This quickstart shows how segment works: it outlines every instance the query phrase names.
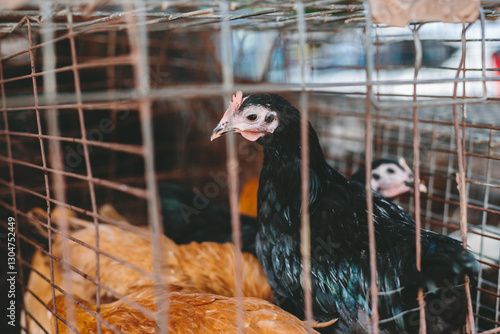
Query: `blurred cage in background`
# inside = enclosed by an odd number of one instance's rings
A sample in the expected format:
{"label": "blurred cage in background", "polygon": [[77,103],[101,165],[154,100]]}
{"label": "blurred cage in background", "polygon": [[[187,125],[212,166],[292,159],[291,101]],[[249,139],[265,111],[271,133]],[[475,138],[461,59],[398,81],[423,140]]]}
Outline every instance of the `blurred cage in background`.
{"label": "blurred cage in background", "polygon": [[[424,227],[448,235],[460,228],[460,194],[457,188],[457,175],[462,159],[466,180],[468,238],[482,266],[474,308],[476,330],[497,332],[500,325],[500,93],[500,21],[496,21],[499,2],[482,1],[481,16],[474,24],[426,23],[400,28],[367,24],[365,5],[356,1],[269,2],[152,2],[32,2],[27,2],[0,12],[0,88],[1,92],[0,145],[0,204],[3,251],[7,251],[8,216],[16,219],[17,307],[23,309],[23,295],[37,295],[26,288],[33,253],[40,248],[51,253],[47,237],[66,234],[46,221],[29,219],[28,212],[36,206],[50,213],[57,206],[66,207],[88,222],[118,223],[100,214],[99,207],[108,202],[133,225],[149,225],[152,231],[162,230],[156,182],[173,182],[203,191],[216,175],[226,175],[226,141],[209,142],[210,133],[225,110],[231,93],[241,89],[245,94],[262,91],[279,92],[301,110],[301,97],[306,96],[308,112],[329,162],[348,177],[364,162],[366,109],[368,105],[373,121],[373,138],[369,138],[375,157],[405,158],[414,169],[414,151],[418,151],[420,176],[429,191],[421,196],[419,212]],[[237,137],[236,152],[241,165],[238,174],[239,186],[259,173],[263,159],[259,146]],[[15,328],[27,333],[52,332],[44,318],[20,325],[19,313]],[[209,200],[228,207],[228,188],[224,182]],[[397,201],[414,216],[416,212],[413,195],[406,195]],[[54,293],[60,293],[65,287],[54,286]],[[463,150],[457,150],[456,134]],[[46,282],[53,280],[52,274],[45,277]],[[420,144],[414,147],[417,133]]]}

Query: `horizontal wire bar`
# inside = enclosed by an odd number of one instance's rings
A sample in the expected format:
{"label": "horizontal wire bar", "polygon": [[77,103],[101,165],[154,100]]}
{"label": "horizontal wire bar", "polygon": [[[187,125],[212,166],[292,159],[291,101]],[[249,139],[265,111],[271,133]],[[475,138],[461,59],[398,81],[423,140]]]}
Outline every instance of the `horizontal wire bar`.
{"label": "horizontal wire bar", "polygon": [[[88,308],[79,301],[74,298],[74,296],[69,295],[64,289],[53,282],[48,278],[42,274],[36,269],[23,260],[23,265],[33,271],[48,284],[49,284],[60,292],[66,297],[68,297],[80,307],[88,313],[96,318],[99,318],[106,326],[110,325],[112,328],[116,328],[109,323],[102,317],[100,313],[96,313]],[[112,289],[107,290],[109,291],[113,291],[116,298],[123,300],[131,306],[133,306],[150,317],[154,316],[153,312],[142,305],[133,301],[132,301],[125,296],[118,293]],[[56,315],[51,308],[49,308],[47,304],[40,299],[38,295],[31,290],[26,287],[26,291],[28,292],[42,304],[52,315]],[[107,286],[102,285],[103,288]],[[116,333],[120,333],[119,331]]]}
{"label": "horizontal wire bar", "polygon": [[0,178],[0,183],[5,185],[9,187],[13,186],[15,190],[28,193],[42,199],[47,200],[57,206],[63,207],[88,216],[99,219],[107,224],[115,226],[134,233],[142,232],[141,235],[147,237],[148,233],[142,231],[137,229],[139,225],[134,225],[117,221],[113,219],[103,216],[99,214],[95,214],[91,211],[80,208],[67,203],[61,202],[55,199],[51,198],[47,198],[47,196],[38,193],[28,188],[17,185],[11,185],[6,181]]}
{"label": "horizontal wire bar", "polygon": [[[500,214],[500,211],[495,210],[488,208],[481,207],[474,205],[470,204],[466,204],[468,209],[473,209],[477,211],[486,212],[496,214]],[[441,198],[433,196],[427,196],[427,200],[428,199],[432,201],[441,202],[446,204],[450,204],[454,205],[458,207],[460,204],[458,201],[448,200]]]}
{"label": "horizontal wire bar", "polygon": [[[225,94],[234,92],[225,92],[226,88],[220,84],[209,84],[207,85],[175,85],[167,87],[155,88],[150,88],[145,96],[140,92],[133,89],[98,92],[82,92],[82,100],[84,104],[93,101],[98,102],[116,100],[134,100],[142,98],[147,98],[155,100],[177,99],[181,98],[186,99],[197,97],[225,96]],[[500,81],[500,77],[475,77],[473,78],[463,78],[404,80],[385,80],[375,81],[326,83],[322,84],[308,83],[304,89],[308,92],[324,92],[329,93],[328,88],[357,86],[364,87],[370,85],[374,86],[385,85],[431,84],[438,83],[469,82]],[[254,84],[238,84],[237,88],[248,93],[253,93],[265,91],[283,92],[290,91],[298,91],[301,89],[300,84],[266,83],[258,83]],[[474,100],[477,97],[456,98],[441,96],[437,96],[434,101],[426,100],[422,102],[422,106],[426,107],[456,104],[474,103],[485,102]],[[75,93],[61,93],[54,97],[58,103],[51,108],[59,108],[59,104],[64,104],[75,103],[76,99]],[[33,108],[32,104],[26,105],[26,98],[15,97],[13,98],[8,98],[6,102],[11,106],[29,108]],[[40,106],[45,106],[50,99],[43,94],[40,94],[39,99]],[[407,107],[397,102],[391,108]],[[448,100],[444,101],[440,98]]]}
{"label": "horizontal wire bar", "polygon": [[14,112],[20,111],[35,110],[43,110],[52,109],[56,107],[60,110],[82,108],[86,110],[101,110],[105,109],[116,110],[137,110],[137,100],[130,100],[128,101],[125,99],[121,101],[107,101],[103,102],[95,101],[87,103],[61,104],[56,105],[38,106],[33,105],[21,107],[12,107],[0,108],[1,111]]}
{"label": "horizontal wire bar", "polygon": [[8,163],[12,162],[13,164],[20,165],[31,168],[43,171],[61,175],[78,179],[94,183],[94,184],[106,187],[126,193],[131,194],[142,199],[147,199],[147,193],[145,189],[139,188],[133,186],[122,184],[104,179],[100,179],[98,178],[85,176],[75,173],[58,170],[48,167],[47,168],[17,159],[10,159],[6,157],[0,155],[0,160]]}
{"label": "horizontal wire bar", "polygon": [[[29,217],[21,211],[16,209],[15,211],[19,214],[27,219],[34,221],[43,227],[52,231],[56,233],[62,237],[72,241],[82,246],[99,254],[107,257],[118,263],[147,277],[153,278],[155,274],[147,271],[128,262],[120,259],[113,255],[107,252],[101,250],[68,234],[64,234],[58,229],[48,225],[33,217]],[[61,259],[46,251],[41,247],[37,245],[27,237],[22,234],[18,235],[25,241],[36,247],[46,255],[49,256],[70,269],[79,275],[88,280],[96,284],[101,284],[93,279],[93,278],[74,267],[70,264],[65,262]],[[100,286],[104,288],[108,288],[110,292],[114,290],[104,285]],[[0,205],[5,206],[6,203],[0,200]]]}
{"label": "horizontal wire bar", "polygon": [[12,82],[40,77],[52,73],[58,73],[67,72],[71,71],[75,69],[79,70],[106,67],[111,65],[115,66],[126,65],[131,65],[132,57],[129,55],[120,55],[113,57],[100,59],[97,61],[93,61],[84,63],[80,63],[56,68],[52,70],[39,71],[33,74],[29,74],[0,80],[0,84],[10,83]]}
{"label": "horizontal wire bar", "polygon": [[[122,300],[144,313],[150,317],[154,317],[154,313],[140,304],[131,300],[126,296],[121,294],[115,290],[97,281],[88,275],[82,272],[77,268],[48,252],[41,246],[22,234],[19,234],[19,237],[40,251],[45,255],[50,257],[55,260],[63,266],[67,268],[106,291],[118,299]],[[68,235],[69,236],[63,236],[83,246],[95,251],[100,254],[107,256],[120,263],[140,273],[146,277],[154,278],[156,274],[154,273],[148,272],[125,261],[123,261],[105,252],[96,250],[95,248]],[[21,264],[33,270],[43,279],[49,284],[58,290],[66,296],[70,297],[74,300],[72,296],[68,295],[65,290],[52,282],[46,277],[39,272],[23,259],[21,259]],[[57,230],[45,224],[45,227],[49,228],[62,236],[64,235]],[[14,210],[24,216],[28,217],[18,210]],[[0,223],[6,227],[6,223],[0,221]],[[0,199],[0,204],[5,205]],[[45,303],[44,306],[48,307]]]}
{"label": "horizontal wire bar", "polygon": [[68,137],[48,135],[42,135],[30,133],[10,131],[4,130],[0,130],[0,135],[2,134],[14,136],[34,138],[42,139],[55,140],[78,143],[83,144],[87,144],[93,146],[105,148],[116,151],[120,151],[125,153],[129,153],[143,156],[144,152],[143,147],[139,145],[106,142],[79,138],[73,137]]}

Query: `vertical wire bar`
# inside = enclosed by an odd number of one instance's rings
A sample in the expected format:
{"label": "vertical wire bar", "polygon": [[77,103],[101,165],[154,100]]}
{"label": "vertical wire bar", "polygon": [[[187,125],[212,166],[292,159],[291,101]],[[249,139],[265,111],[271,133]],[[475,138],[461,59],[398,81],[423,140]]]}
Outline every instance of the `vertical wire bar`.
{"label": "vertical wire bar", "polygon": [[[483,198],[483,207],[486,209],[489,209],[490,191],[491,190],[490,186],[485,186],[485,192]],[[492,160],[488,159],[486,163],[486,183],[490,183],[492,180],[491,173],[491,169]],[[487,224],[487,220],[488,212],[483,210],[481,220],[481,233],[485,234],[486,232],[485,228]],[[481,237],[479,251],[481,261],[482,260],[491,261],[487,258],[483,257],[485,249],[485,245],[484,242],[487,237]],[[493,157],[493,130],[489,130],[488,151],[488,155]],[[476,297],[476,312],[479,313],[480,307],[480,303],[482,291],[478,289]],[[481,287],[483,280],[482,275],[484,271],[481,268],[480,274],[477,281],[477,286]],[[497,315],[499,311],[498,306],[495,308]],[[469,167],[473,164],[469,164]]]}
{"label": "vertical wire bar", "polygon": [[[243,296],[242,285],[242,255],[241,250],[242,246],[241,233],[241,225],[238,204],[238,178],[239,162],[236,147],[236,135],[233,133],[229,133],[226,143],[229,200],[232,232],[232,240],[235,246],[234,254],[235,294],[237,298],[236,302],[237,308],[236,320],[238,333],[244,333],[243,316],[243,305],[241,297]],[[231,32],[229,17],[229,5],[228,1],[221,1],[220,6],[222,15],[221,30],[221,47],[222,51],[221,55],[223,76],[223,87],[226,94],[232,91],[234,86],[233,79]]]}
{"label": "vertical wire bar", "polygon": [[[447,153],[448,157],[447,172],[446,176],[445,199],[445,204],[443,212],[443,219],[444,225],[442,231],[443,234],[448,234],[448,229],[447,225],[450,220],[450,204],[452,184],[451,175],[454,170],[453,165],[454,160],[454,156],[450,153]],[[448,151],[452,153],[454,147],[453,140],[453,136],[450,134],[448,146]]]}
{"label": "vertical wire bar", "polygon": [[[370,273],[371,325],[372,323],[371,332],[374,334],[379,334],[379,329],[378,295],[379,291],[377,281],[377,260],[376,245],[375,228],[373,216],[373,196],[371,182],[365,182],[366,201],[367,209],[367,216],[369,247]],[[373,130],[373,124],[371,106],[371,97],[373,93],[373,86],[369,84],[366,89],[366,102],[365,125],[365,179],[370,181],[372,168],[373,152],[372,142]],[[370,41],[372,34],[371,8],[368,1],[364,0],[363,3],[366,10],[366,24],[364,37],[363,41],[366,55],[366,70],[367,82],[372,82],[373,64],[373,47]]]}
{"label": "vertical wire bar", "polygon": [[[365,185],[367,212],[367,218],[369,239],[370,263],[370,286],[371,308],[372,314],[371,318],[372,326],[372,333],[379,333],[378,326],[379,317],[378,308],[378,296],[377,273],[376,241],[375,234],[375,229],[373,217],[373,196],[371,182],[366,182]],[[365,180],[370,180],[371,178],[372,162],[373,158],[371,137],[373,124],[371,110],[371,104],[369,98],[366,99],[365,134]],[[367,90],[369,91],[372,87],[368,85]]]}
{"label": "vertical wire bar", "polygon": [[[36,66],[33,45],[33,37],[32,33],[31,20],[27,20],[29,44],[29,52],[31,68],[34,103],[36,118],[38,135],[42,135],[42,129],[39,105],[38,89],[35,75],[36,73]],[[50,213],[50,185],[48,173],[44,173],[45,190],[46,194],[46,203],[47,223],[49,227],[52,227],[52,223]],[[41,159],[43,168],[47,168],[47,162],[44,143],[42,138],[40,136],[39,138]],[[47,228],[48,238],[48,250],[49,254],[53,254],[52,249],[52,228]],[[57,284],[54,280],[54,273],[53,258],[49,257],[50,280],[53,284]],[[51,288],[52,300],[55,300],[55,288],[51,283]],[[56,333],[58,333],[58,325],[59,319],[54,316]],[[51,310],[56,313],[55,302]]]}
{"label": "vertical wire bar", "polygon": [[[500,298],[496,298],[495,305],[495,321],[500,321]],[[500,295],[500,276],[499,274],[497,279],[496,286],[496,294],[499,295]],[[500,327],[498,328],[500,333]],[[499,255],[500,257],[500,254]]]}
{"label": "vertical wire bar", "polygon": [[[407,126],[405,126],[403,122],[399,122],[398,131],[398,143],[402,143],[405,142],[405,141]],[[400,145],[398,145],[397,150],[397,156],[398,158],[404,156],[404,147]]]}
{"label": "vertical wire bar", "polygon": [[[425,228],[430,229],[431,224],[430,222],[432,218],[432,205],[433,201],[430,198],[434,196],[434,187],[436,164],[436,144],[438,139],[437,130],[437,124],[433,123],[432,128],[431,145],[429,151],[433,153],[430,155],[429,170],[429,176],[427,190],[426,210],[425,215]],[[433,120],[436,120],[436,114],[433,115]]]}
{"label": "vertical wire bar", "polygon": [[[481,38],[481,58],[482,68],[481,70],[482,78],[486,79],[486,50],[485,27],[485,20],[484,11],[482,7],[480,7],[480,16]],[[495,317],[495,321],[498,321],[500,316],[500,299],[496,298]],[[488,159],[487,172],[487,182],[489,182],[491,175],[491,159]],[[490,129],[489,147],[488,152],[491,157],[493,152],[492,147],[492,141],[493,135]],[[485,194],[485,208],[489,208],[489,192],[490,188],[487,186],[486,192],[488,195]],[[477,305],[476,311],[479,312],[480,303],[479,302],[482,292],[477,290]],[[486,217],[487,213],[483,211],[482,231],[484,234],[484,227],[486,223]],[[483,95],[487,96],[486,80],[483,81]],[[500,274],[497,280],[497,294],[500,294]],[[480,271],[480,275],[478,279],[478,285],[479,287],[482,280],[482,271]],[[481,238],[481,247],[480,254],[483,255],[483,238]],[[469,313],[472,313],[472,307],[469,308]],[[474,316],[469,316],[473,320]],[[466,293],[470,294],[469,289]],[[464,122],[465,124],[465,117],[463,117]],[[474,326],[472,321],[471,326]],[[465,94],[465,87],[464,89],[464,96]]]}
{"label": "vertical wire bar", "polygon": [[[9,185],[13,211],[13,216],[15,220],[15,227],[14,229],[16,237],[16,267],[18,268],[16,272],[20,276],[20,281],[24,283],[20,242],[19,234],[19,223],[17,211],[17,204],[15,188],[14,166],[13,161],[11,137],[10,138],[7,110],[7,97],[5,91],[5,86],[3,74],[3,61],[0,59],[0,78],[1,82],[0,86],[2,103],[1,104],[5,129],[5,133],[9,171],[10,180]],[[25,285],[21,283],[22,295],[23,297],[25,294]],[[0,52],[2,44],[0,41]],[[26,320],[30,317],[26,316]]]}
{"label": "vertical wire bar", "polygon": [[[474,141],[470,139],[469,144],[467,148],[467,143],[465,142],[466,134],[464,126],[465,126],[465,122],[462,122],[462,128],[461,126],[462,134],[462,144],[466,151],[473,153],[474,151]],[[464,165],[464,167],[466,179],[470,178],[472,174],[472,163],[469,163],[470,160],[474,160],[476,158],[472,157],[466,156],[464,160],[465,167]],[[466,183],[466,193],[470,195],[470,189],[471,185],[470,183]],[[464,107],[462,111],[462,119],[466,121],[466,116],[464,111],[465,107],[466,106],[462,106]],[[469,134],[470,138],[473,138],[474,134],[474,129],[470,129]],[[465,86],[463,86],[464,88],[464,95],[465,93]]]}
{"label": "vertical wire bar", "polygon": [[[83,150],[88,180],[88,186],[89,190],[95,230],[95,248],[99,250],[99,223],[97,217],[97,207],[94,184],[91,180],[93,176],[87,140],[87,133],[85,123],[84,112],[82,106],[82,101],[80,79],[78,68],[77,69],[78,63],[76,52],[75,40],[73,26],[73,16],[70,6],[66,6],[68,24],[70,47],[71,51],[72,71],[74,76],[75,94],[76,99],[78,116],[80,125],[80,130]],[[100,276],[99,253],[95,252],[95,285],[96,291],[95,296],[96,300],[95,305],[97,314],[100,314]],[[97,333],[101,334],[101,320],[100,316],[96,316]]]}
{"label": "vertical wire bar", "polygon": [[[458,165],[457,181],[460,199],[460,231],[461,231],[463,247],[467,250],[467,201],[468,203],[466,188],[465,165],[464,157],[465,153],[464,147],[462,144],[460,128],[458,117],[458,108],[457,104],[453,104],[453,121],[456,149],[457,153]],[[474,324],[474,316],[472,307],[472,303],[470,291],[469,276],[464,276],[465,288],[468,310],[467,319],[467,326],[470,333],[475,334],[476,330]],[[462,41],[462,52],[460,62],[457,69],[456,78],[458,78],[461,72],[465,71],[466,43],[466,32],[472,24],[468,24],[466,28],[464,24],[463,26],[461,39]],[[453,99],[457,99],[458,82],[455,80],[453,90]],[[462,119],[463,123],[467,120]],[[484,30],[483,32],[483,39],[484,37]]]}
{"label": "vertical wire bar", "polygon": [[[465,152],[467,151],[466,134],[466,106],[464,103],[462,106],[462,125],[461,129],[462,133],[462,146]],[[469,159],[470,160],[476,159],[472,157],[464,157],[464,163],[465,179],[470,178],[472,173],[472,163],[469,163]],[[477,289],[476,294],[477,302],[476,307],[476,311],[479,315],[480,307],[480,302],[483,292],[479,289]],[[481,266],[480,270],[476,284],[477,284],[477,287],[481,287],[483,283],[482,275],[483,271]],[[465,80],[462,84],[462,97],[465,102],[466,94],[466,84]],[[462,73],[462,77],[465,78],[466,76],[466,53],[464,53],[464,64]],[[470,139],[468,147],[469,152],[474,152],[474,141]],[[465,191],[467,195],[470,194],[470,190],[471,184],[466,182],[466,187]],[[474,135],[474,130],[470,128],[469,135],[472,139]],[[466,46],[465,42],[462,42],[462,46],[466,51]],[[481,245],[482,243],[485,237],[481,237]],[[460,225],[460,217],[459,219],[459,227]],[[485,259],[481,257],[482,261]],[[478,330],[479,326],[475,329]]]}
{"label": "vertical wire bar", "polygon": [[[415,212],[414,216],[415,220],[415,236],[416,258],[416,268],[419,272],[422,270],[421,265],[421,215],[420,210],[421,206],[420,199],[420,154],[419,111],[419,107],[415,106],[413,108],[413,149],[414,153],[413,157],[414,161],[413,165],[414,171],[414,196]],[[414,79],[416,80],[422,64],[422,53],[423,53],[421,41],[418,32],[422,25],[418,25],[413,32],[415,51],[415,62]],[[425,305],[423,289],[419,287],[417,296],[419,307],[419,317],[420,321],[419,328],[419,333],[426,333]],[[413,102],[417,102],[417,84],[413,83]]]}
{"label": "vertical wire bar", "polygon": [[[113,30],[108,32],[108,38],[107,57],[111,58],[115,57],[116,53],[117,43],[117,32]],[[110,156],[110,161],[108,170],[109,178],[114,180],[116,179],[117,163],[117,151],[111,149]],[[107,82],[107,87],[108,91],[114,89],[116,81],[115,77],[116,73],[116,66],[106,66]],[[117,114],[118,110],[110,110],[110,116],[112,124],[116,124],[117,120]],[[112,142],[117,142],[117,131],[113,131],[111,134],[112,138],[111,139]],[[113,191],[110,189],[108,189],[108,194],[107,198],[111,201],[113,197]]]}
{"label": "vertical wire bar", "polygon": [[[114,58],[116,54],[117,40],[117,32],[114,30],[108,32],[108,38],[107,43],[108,41],[107,52],[107,57],[112,58]],[[107,66],[106,69],[107,79],[107,83],[108,89],[115,87],[115,71],[116,67],[114,66]]]}
{"label": "vertical wire bar", "polygon": [[[482,66],[481,70],[483,79],[486,78],[486,72],[485,51],[486,47],[485,42],[485,20],[483,8],[480,7],[481,44],[481,62]],[[462,116],[463,124],[462,128],[463,144],[465,148],[465,134],[466,106],[464,103]],[[480,307],[480,302],[482,291],[478,289],[476,299],[476,312],[479,313]],[[472,327],[474,318],[472,314],[472,301],[469,306],[469,312],[468,325]],[[485,208],[488,208],[489,194],[490,187],[487,187],[485,192],[484,203]],[[488,160],[487,167],[487,182],[489,182],[489,178],[491,175],[490,170],[491,160]],[[482,233],[484,233],[484,227],[486,220],[487,212],[483,212],[482,223]],[[478,287],[481,286],[483,278],[482,276],[483,272],[481,268],[477,283]],[[490,156],[492,154],[491,143],[492,133],[490,130],[490,138],[488,151]],[[481,237],[480,254],[482,259],[483,249],[483,243],[484,237]],[[486,81],[483,80],[483,95],[487,96],[486,85]],[[464,80],[463,85],[463,96],[466,97],[466,83]],[[498,319],[499,309],[499,301],[498,299],[495,311]],[[462,216],[460,220],[462,238],[463,240]],[[465,38],[463,35],[462,42],[462,46],[464,49],[465,42]],[[463,77],[465,77],[466,64],[464,59],[464,68]],[[470,294],[469,289],[466,289],[467,297],[468,299]],[[469,187],[465,193],[468,194]],[[470,170],[470,166],[468,166],[468,170]],[[465,243],[463,247],[467,247]],[[498,281],[500,284],[500,276]],[[469,279],[466,276],[466,281]],[[500,287],[498,291],[500,292]]]}
{"label": "vertical wire bar", "polygon": [[313,315],[312,298],[311,265],[311,241],[310,224],[309,201],[310,192],[309,151],[309,123],[308,98],[306,90],[305,75],[306,62],[305,53],[307,42],[305,15],[305,9],[302,1],[297,1],[296,6],[299,52],[301,87],[300,103],[301,107],[301,121],[300,125],[301,141],[301,216],[300,243],[302,259],[302,269],[301,276],[304,299],[304,310],[308,334],[312,332]]}
{"label": "vertical wire bar", "polygon": [[[376,108],[375,111],[376,135],[376,145],[375,156],[380,159],[382,155],[382,132],[380,109]],[[378,29],[375,29],[375,34],[376,34],[375,38],[376,51],[375,56],[376,54],[376,65],[375,69],[377,74],[377,78],[380,78],[381,62],[380,48],[379,47],[380,43]],[[380,101],[380,91],[377,91],[377,100]],[[371,180],[371,175],[370,178]]]}
{"label": "vertical wire bar", "polygon": [[[385,141],[389,142],[394,139],[391,138],[391,130],[392,124],[387,122],[384,124],[383,139]],[[383,145],[382,148],[382,155],[380,156],[388,156],[389,154],[389,150],[390,146],[388,145]],[[398,142],[403,142],[404,138],[400,138],[402,139],[398,139]],[[401,137],[399,129],[398,128],[398,133],[399,137]]]}
{"label": "vertical wire bar", "polygon": [[131,55],[133,59],[133,66],[135,89],[138,95],[138,106],[140,118],[144,163],[148,210],[148,223],[151,233],[152,248],[154,261],[153,268],[155,275],[155,279],[157,322],[159,329],[159,333],[164,334],[168,332],[170,301],[167,297],[168,282],[162,279],[162,269],[166,271],[166,264],[161,258],[168,255],[161,253],[161,235],[163,234],[155,168],[152,111],[151,101],[148,95],[150,89],[148,55],[148,37],[147,33],[145,5],[143,0],[134,0],[133,3],[127,4],[129,11],[126,15],[128,36],[130,45]]}
{"label": "vertical wire bar", "polygon": [[[41,28],[42,42],[46,45],[42,48],[43,64],[43,69],[44,95],[46,96],[47,104],[53,107],[46,110],[47,126],[47,131],[50,136],[60,137],[58,113],[58,109],[54,107],[56,101],[57,87],[55,71],[56,67],[55,42],[54,43],[55,29],[52,19],[54,10],[52,1],[46,1],[39,6],[42,13],[46,14],[44,23]],[[49,161],[52,168],[58,170],[64,170],[61,146],[60,141],[54,139],[48,142],[49,148]],[[53,173],[51,176],[54,198],[63,203],[67,203],[66,194],[66,183],[63,175],[59,173]],[[62,284],[65,291],[72,295],[72,282],[70,269],[63,265],[62,272],[63,281]],[[58,227],[64,235],[69,235],[69,224],[65,209],[62,211],[61,218],[58,223]],[[61,246],[65,251],[62,252],[62,260],[66,263],[70,263],[70,258],[69,239],[61,237]],[[73,303],[65,305],[67,313],[67,319],[70,324],[75,324],[75,309]]]}
{"label": "vertical wire bar", "polygon": [[485,27],[485,16],[483,8],[480,5],[479,9],[480,13],[481,39],[481,63],[482,65],[481,72],[483,80],[482,82],[483,86],[483,97],[487,97],[486,77],[486,48]]}

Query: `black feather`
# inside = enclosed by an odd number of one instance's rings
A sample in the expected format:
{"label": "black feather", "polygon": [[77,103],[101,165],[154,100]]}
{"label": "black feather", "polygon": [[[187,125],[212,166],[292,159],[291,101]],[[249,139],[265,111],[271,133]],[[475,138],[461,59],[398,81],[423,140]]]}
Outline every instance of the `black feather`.
{"label": "black feather", "polygon": [[[477,273],[478,265],[474,257],[464,250],[460,243],[448,237],[422,229],[422,272],[416,271],[415,226],[412,217],[401,208],[374,193],[374,216],[376,235],[378,285],[381,293],[378,302],[382,329],[392,333],[417,333],[419,326],[416,295],[419,288],[423,288],[426,295],[427,327],[428,333],[448,333],[459,332],[465,321],[466,306],[463,279],[465,274],[473,276]],[[326,163],[315,131],[309,126],[311,259],[313,290],[313,312],[316,320],[327,321],[339,316],[339,321],[329,329],[340,333],[357,332],[367,324],[361,322],[371,315],[369,290],[370,284],[370,269],[365,190],[363,185],[350,181]],[[257,236],[257,254],[265,271],[279,305],[300,317],[303,317],[303,293],[300,284],[301,261],[300,246],[301,189],[300,174],[300,113],[288,101],[275,94],[249,95],[240,107],[240,111],[252,105],[264,105],[278,113],[279,125],[274,132],[259,139],[264,148],[264,162],[260,178],[258,197],[258,210],[259,230]]]}
{"label": "black feather", "polygon": [[[206,197],[187,188],[169,183],[160,183],[159,188],[160,200],[163,219],[164,230],[164,234],[179,244],[185,244],[193,241],[198,242],[210,241],[222,243],[232,241],[230,212],[226,209],[210,202]],[[245,215],[241,215],[242,250],[251,253],[255,255],[255,236],[257,232],[257,222],[255,218]]]}

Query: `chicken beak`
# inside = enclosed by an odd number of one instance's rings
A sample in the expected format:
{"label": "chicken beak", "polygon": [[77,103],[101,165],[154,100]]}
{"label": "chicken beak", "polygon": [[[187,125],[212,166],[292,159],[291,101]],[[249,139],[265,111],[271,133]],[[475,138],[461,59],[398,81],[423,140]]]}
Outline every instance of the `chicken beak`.
{"label": "chicken beak", "polygon": [[210,139],[212,141],[217,138],[228,132],[235,131],[235,129],[232,125],[233,114],[232,109],[228,108],[219,123],[213,130]]}
{"label": "chicken beak", "polygon": [[[420,182],[419,187],[420,192],[425,193],[427,192],[427,188],[422,182],[421,184]],[[413,188],[414,186],[414,181],[406,181],[404,182],[406,186]]]}
{"label": "chicken beak", "polygon": [[404,181],[404,184],[409,187],[414,187],[414,181]]}
{"label": "chicken beak", "polygon": [[228,128],[227,123],[223,125],[220,123],[213,129],[210,139],[212,141],[217,138],[221,137],[224,133],[232,131],[233,129]]}
{"label": "chicken beak", "polygon": [[210,136],[211,141],[223,135],[224,133],[236,131],[239,132],[238,127],[233,124],[234,122],[235,115],[245,99],[249,97],[242,98],[244,97],[241,91],[237,91],[235,95],[233,95],[232,100],[229,105],[218,125],[213,129],[211,137]]}
{"label": "chicken beak", "polygon": [[[413,173],[403,157],[401,157],[398,161],[399,163],[403,168],[409,175],[413,175]],[[420,192],[425,193],[427,192],[427,188],[422,181],[419,185],[419,188]],[[405,184],[409,187],[414,187],[414,180],[410,180],[412,181],[406,181]]]}

